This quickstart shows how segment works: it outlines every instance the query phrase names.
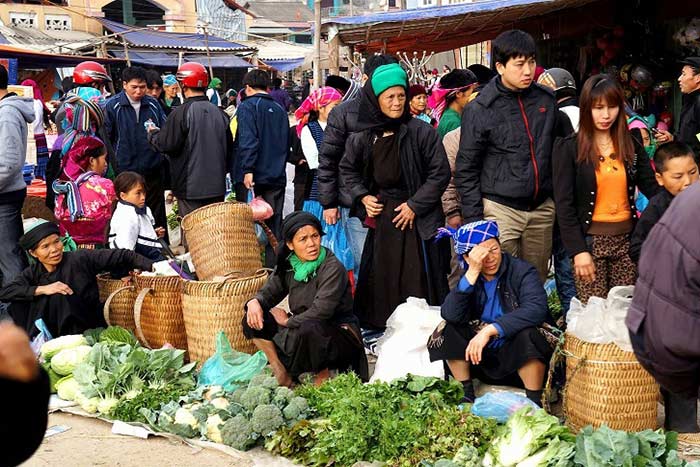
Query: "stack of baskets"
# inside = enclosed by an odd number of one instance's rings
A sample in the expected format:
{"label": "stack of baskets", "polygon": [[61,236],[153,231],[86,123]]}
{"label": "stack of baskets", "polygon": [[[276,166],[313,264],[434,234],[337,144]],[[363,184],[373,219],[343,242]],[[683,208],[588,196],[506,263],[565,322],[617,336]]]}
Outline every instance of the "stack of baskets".
{"label": "stack of baskets", "polygon": [[[261,250],[255,231],[251,208],[243,203],[216,203],[199,209],[184,217],[182,224],[193,262],[200,281],[186,281],[177,276],[134,276],[129,284],[103,276],[98,276],[100,299],[105,303],[104,310],[106,323],[124,327],[132,331],[143,345],[150,348],[158,348],[166,343],[188,351],[189,359],[202,363],[215,353],[216,334],[221,330],[225,332],[235,350],[252,354],[257,349],[243,336],[242,325],[245,304],[260,290],[267,280],[267,272],[262,269]],[[266,232],[271,242],[276,243],[268,228]],[[225,281],[212,281],[224,275]]]}
{"label": "stack of baskets", "polygon": [[657,428],[657,402],[659,398],[659,388],[653,377],[641,366],[632,352],[624,351],[614,344],[596,344],[583,341],[567,332],[564,346],[567,380],[564,396],[564,410],[568,426],[575,432],[589,424],[597,427],[604,424],[614,429],[630,431],[638,431]]}
{"label": "stack of baskets", "polygon": [[[199,280],[183,282],[182,305],[190,359],[202,363],[215,353],[216,336],[219,331],[225,332],[233,348],[241,352],[254,353],[256,349],[243,335],[242,324],[245,304],[257,294],[267,280],[267,273],[262,268],[261,249],[255,231],[255,225],[251,208],[247,204],[225,202],[203,207],[184,217],[182,227]],[[265,232],[273,246],[276,241],[269,230]],[[224,282],[212,279],[226,277]]]}

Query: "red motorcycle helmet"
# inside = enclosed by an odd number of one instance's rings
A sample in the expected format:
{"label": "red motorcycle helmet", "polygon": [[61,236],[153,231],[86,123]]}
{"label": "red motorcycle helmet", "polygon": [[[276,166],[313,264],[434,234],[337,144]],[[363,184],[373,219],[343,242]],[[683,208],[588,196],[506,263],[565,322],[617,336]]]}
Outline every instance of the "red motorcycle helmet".
{"label": "red motorcycle helmet", "polygon": [[73,81],[75,85],[88,85],[94,82],[111,82],[112,80],[104,67],[99,63],[92,61],[85,61],[76,66],[73,73]]}
{"label": "red motorcycle helmet", "polygon": [[181,65],[176,72],[176,79],[180,82],[182,86],[190,88],[206,88],[209,83],[209,77],[206,68],[201,64],[194,62],[189,62]]}

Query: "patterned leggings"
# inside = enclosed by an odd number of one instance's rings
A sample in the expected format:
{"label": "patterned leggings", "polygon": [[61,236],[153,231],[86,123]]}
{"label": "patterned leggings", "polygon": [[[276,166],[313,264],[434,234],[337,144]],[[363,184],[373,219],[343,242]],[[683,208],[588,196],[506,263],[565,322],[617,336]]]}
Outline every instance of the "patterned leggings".
{"label": "patterned leggings", "polygon": [[634,285],[637,277],[637,268],[629,256],[629,234],[613,236],[593,235],[591,251],[595,267],[595,281],[586,284],[576,276],[575,281],[578,299],[585,305],[590,297],[594,296],[606,298],[610,289],[617,286]]}

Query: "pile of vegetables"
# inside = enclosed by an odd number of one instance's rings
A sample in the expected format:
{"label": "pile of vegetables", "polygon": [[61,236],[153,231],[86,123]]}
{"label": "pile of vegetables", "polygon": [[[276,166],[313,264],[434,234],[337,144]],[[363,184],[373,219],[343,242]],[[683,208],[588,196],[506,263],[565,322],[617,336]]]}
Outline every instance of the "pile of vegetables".
{"label": "pile of vegetables", "polygon": [[81,335],[66,335],[47,342],[43,344],[40,350],[40,359],[43,361],[42,366],[49,376],[50,384],[52,393],[57,392],[59,387],[65,387],[65,382],[71,379],[71,376],[77,364],[83,361],[91,349],[85,337]]}
{"label": "pile of vegetables", "polygon": [[220,386],[201,387],[179,400],[164,404],[159,411],[142,409],[142,413],[152,427],[157,430],[164,431],[188,438],[201,438],[224,444],[239,450],[247,450],[261,443],[283,427],[290,427],[304,419],[310,414],[309,406],[305,398],[296,395],[291,389],[278,386],[276,378],[264,373],[254,377],[247,387],[240,388],[233,392],[227,392]]}
{"label": "pile of vegetables", "polygon": [[441,410],[457,406],[463,394],[461,384],[452,381],[412,376],[389,383],[364,384],[353,374],[343,374],[319,386],[303,385],[295,391],[307,399],[317,419],[303,422],[297,425],[279,430],[266,444],[267,449],[276,454],[282,454],[304,465],[318,466],[333,463],[337,465],[351,465],[358,461],[381,461],[390,463],[397,460],[416,447],[416,440],[424,438],[420,445],[424,449],[430,441],[425,438],[426,424]]}

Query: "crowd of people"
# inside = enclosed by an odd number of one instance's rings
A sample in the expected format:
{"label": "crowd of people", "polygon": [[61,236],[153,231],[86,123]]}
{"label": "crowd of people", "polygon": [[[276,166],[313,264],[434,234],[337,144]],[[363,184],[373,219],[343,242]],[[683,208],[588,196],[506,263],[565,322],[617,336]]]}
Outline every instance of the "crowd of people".
{"label": "crowd of people", "polygon": [[[580,88],[568,70],[536,68],[536,42],[525,31],[504,31],[492,43],[494,70],[479,65],[447,71],[430,83],[409,84],[406,72],[392,55],[369,56],[360,84],[334,75],[307,96],[294,113],[295,126],[290,127],[290,98],[265,71],[254,69],[245,74],[242,91],[219,94],[221,82],[198,63],[184,63],[174,75],[162,76],[135,66],[122,72],[122,91],[104,101],[102,90],[110,78],[100,64],[87,61],[74,70],[75,88],[66,94],[55,116],[62,134],[50,153],[46,176],[58,225],[37,221],[23,228],[20,210],[27,191],[18,168],[24,161],[26,126],[36,121],[43,106],[7,93],[7,74],[0,68],[0,164],[11,169],[0,173],[0,240],[1,300],[9,305],[9,315],[33,336],[35,319],[42,318],[56,336],[102,324],[94,276],[103,270],[148,269],[162,257],[161,239],[166,236],[164,190],[171,189],[182,215],[225,199],[228,173],[237,200],[245,202],[257,195],[270,205],[274,214],[265,222],[281,243],[278,252],[266,245],[265,264],[274,270],[266,286],[247,305],[242,325],[246,336],[267,355],[280,384],[290,385],[304,372],[313,372],[320,382],[333,370],[351,369],[366,375],[363,336],[383,331],[390,314],[409,297],[424,298],[429,305],[441,306],[443,321],[426,344],[431,360],[444,360],[452,375],[463,384],[466,401],[474,401],[473,378],[522,386],[534,402],[541,403],[545,372],[553,350],[547,326],[556,325],[549,312],[544,284],[552,268],[564,314],[573,298],[606,297],[611,287],[643,283],[627,320],[639,360],[660,380],[668,405],[667,428],[696,433],[697,378],[698,346],[692,334],[697,318],[698,243],[690,224],[697,213],[697,137],[700,132],[700,57],[684,60],[679,84],[686,97],[678,134],[639,125],[616,78],[602,74],[589,77]],[[293,213],[282,219],[287,163],[295,165]],[[675,282],[654,276],[656,254],[670,250],[664,261]],[[664,309],[683,317],[675,326],[659,315]],[[651,201],[642,212],[635,203],[640,193]],[[290,313],[276,307],[288,294]],[[68,236],[79,250],[70,251]],[[673,335],[673,352],[666,344]]]}

